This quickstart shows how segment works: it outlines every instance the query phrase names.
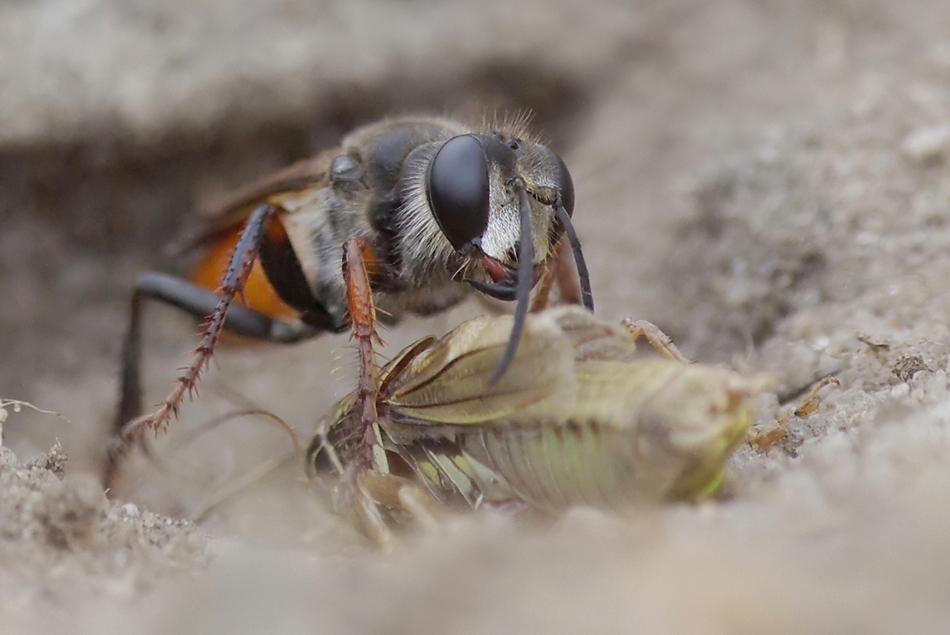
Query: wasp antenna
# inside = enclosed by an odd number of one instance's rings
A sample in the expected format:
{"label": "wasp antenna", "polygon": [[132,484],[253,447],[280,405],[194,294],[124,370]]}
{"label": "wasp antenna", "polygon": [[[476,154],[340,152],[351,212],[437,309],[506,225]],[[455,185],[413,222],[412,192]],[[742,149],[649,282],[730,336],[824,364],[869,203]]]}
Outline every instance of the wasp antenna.
{"label": "wasp antenna", "polygon": [[529,307],[529,298],[533,281],[533,241],[530,210],[527,195],[523,186],[519,187],[520,239],[517,276],[517,302],[514,315],[514,321],[511,333],[501,360],[489,380],[489,385],[493,385],[504,375],[515,355],[523,330]]}
{"label": "wasp antenna", "polygon": [[564,227],[570,242],[582,290],[582,300],[585,307],[593,313],[594,307],[592,293],[588,270],[586,264],[579,239],[574,229],[569,215],[564,206],[558,203],[556,212],[558,220]]}

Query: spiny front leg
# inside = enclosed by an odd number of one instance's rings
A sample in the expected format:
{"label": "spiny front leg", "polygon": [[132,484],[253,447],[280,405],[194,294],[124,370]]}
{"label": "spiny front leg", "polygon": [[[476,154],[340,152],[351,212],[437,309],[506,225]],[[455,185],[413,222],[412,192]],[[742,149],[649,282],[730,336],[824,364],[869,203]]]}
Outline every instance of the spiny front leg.
{"label": "spiny front leg", "polygon": [[352,327],[352,338],[356,341],[359,363],[358,383],[354,408],[357,418],[359,448],[346,468],[338,492],[336,504],[349,508],[345,512],[352,514],[363,531],[385,550],[393,549],[394,539],[378,506],[391,503],[386,485],[392,477],[390,473],[378,418],[377,403],[379,392],[379,371],[374,348],[374,343],[382,343],[377,331],[375,309],[367,263],[376,261],[367,240],[360,238],[351,238],[343,246],[343,274],[346,282],[347,304]]}
{"label": "spiny front leg", "polygon": [[369,244],[364,238],[350,238],[344,245],[343,270],[346,286],[348,308],[352,326],[352,338],[356,340],[359,362],[359,370],[356,406],[359,413],[362,441],[370,451],[372,469],[388,475],[389,469],[379,427],[377,404],[379,389],[379,372],[373,343],[383,343],[376,329],[376,315],[367,263],[376,261]]}

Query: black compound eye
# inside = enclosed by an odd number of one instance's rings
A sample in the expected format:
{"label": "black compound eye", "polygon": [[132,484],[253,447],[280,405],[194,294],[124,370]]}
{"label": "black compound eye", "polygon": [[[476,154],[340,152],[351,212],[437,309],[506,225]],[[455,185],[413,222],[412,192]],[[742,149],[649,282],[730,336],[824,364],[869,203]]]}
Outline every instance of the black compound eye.
{"label": "black compound eye", "polygon": [[427,176],[427,194],[430,206],[443,233],[457,251],[467,253],[475,246],[487,227],[489,212],[489,175],[486,155],[480,142],[472,135],[462,135],[448,140],[438,151],[430,164]]}

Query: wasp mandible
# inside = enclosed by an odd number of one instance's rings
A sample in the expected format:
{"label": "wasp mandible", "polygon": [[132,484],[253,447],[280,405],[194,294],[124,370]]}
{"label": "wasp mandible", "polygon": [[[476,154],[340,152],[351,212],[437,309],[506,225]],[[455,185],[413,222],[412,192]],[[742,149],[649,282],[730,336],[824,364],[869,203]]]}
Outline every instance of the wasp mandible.
{"label": "wasp mandible", "polygon": [[[589,280],[579,240],[573,228],[574,189],[570,173],[558,155],[529,135],[523,118],[492,125],[472,126],[442,117],[405,117],[384,120],[355,130],[338,147],[298,163],[233,195],[190,243],[204,251],[191,280],[151,271],[140,276],[132,299],[129,328],[123,343],[120,401],[114,428],[121,441],[111,450],[106,482],[112,480],[116,457],[143,429],[161,429],[178,410],[186,394],[193,392],[222,331],[271,342],[293,343],[327,332],[344,332],[349,326],[347,287],[341,267],[342,245],[356,237],[366,242],[362,251],[375,302],[394,322],[405,313],[429,315],[457,304],[473,289],[493,298],[516,302],[514,329],[492,377],[494,382],[504,373],[516,351],[528,309],[530,292],[545,272],[556,267],[565,235],[573,254],[579,278],[557,275],[562,297],[594,309]],[[156,412],[143,418],[139,372],[142,301],[160,300],[206,320],[201,344],[168,397]],[[237,295],[245,297],[245,304],[231,304]]]}

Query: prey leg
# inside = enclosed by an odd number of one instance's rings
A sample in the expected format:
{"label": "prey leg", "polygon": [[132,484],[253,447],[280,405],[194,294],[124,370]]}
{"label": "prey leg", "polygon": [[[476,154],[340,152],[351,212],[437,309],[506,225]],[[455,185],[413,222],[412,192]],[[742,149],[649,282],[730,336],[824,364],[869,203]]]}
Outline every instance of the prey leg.
{"label": "prey leg", "polygon": [[788,424],[792,417],[805,419],[817,410],[821,403],[820,392],[829,385],[840,387],[840,381],[831,375],[816,382],[801,399],[798,404],[787,409],[785,413],[776,420],[753,429],[749,430],[746,436],[747,441],[758,449],[764,451],[787,436],[788,430]]}
{"label": "prey leg", "polygon": [[686,364],[692,363],[675,345],[670,337],[659,328],[650,322],[643,320],[634,320],[630,318],[624,318],[621,323],[628,331],[634,342],[644,337],[657,351],[663,357]]}
{"label": "prey leg", "polygon": [[438,520],[442,510],[440,503],[428,492],[416,484],[404,478],[368,470],[359,474],[356,484],[360,501],[357,505],[357,512],[365,532],[384,549],[390,548],[395,544],[392,531],[383,518],[380,508],[385,508],[391,513],[407,517],[420,526],[427,529],[433,529],[439,525]]}

